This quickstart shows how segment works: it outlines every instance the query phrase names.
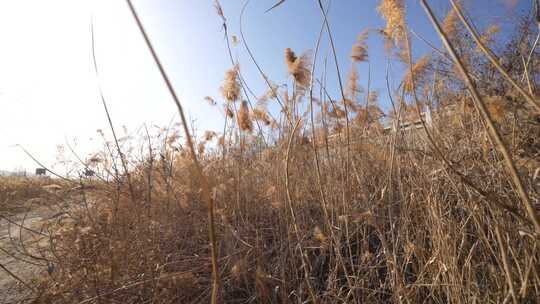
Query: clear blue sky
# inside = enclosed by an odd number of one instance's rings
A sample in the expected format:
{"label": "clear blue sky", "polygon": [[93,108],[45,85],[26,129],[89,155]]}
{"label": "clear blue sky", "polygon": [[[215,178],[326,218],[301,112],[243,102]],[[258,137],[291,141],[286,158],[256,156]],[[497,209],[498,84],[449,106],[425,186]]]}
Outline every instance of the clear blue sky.
{"label": "clear blue sky", "polygon": [[[166,125],[176,112],[124,1],[120,0],[14,0],[0,2],[0,36],[2,43],[0,50],[0,169],[11,170],[20,167],[30,170],[36,166],[13,145],[22,144],[48,166],[55,162],[56,144],[64,144],[64,138],[77,141],[77,149],[83,155],[99,147],[95,129],[107,129],[106,119],[100,101],[92,65],[90,42],[90,18],[94,15],[96,49],[103,87],[116,127],[125,125],[132,131],[143,123]],[[216,15],[211,0],[133,0],[135,5],[187,111],[199,130],[221,130],[223,116],[203,101],[204,96],[221,97],[219,91],[225,70],[231,66],[227,53],[220,20]],[[261,66],[275,83],[286,81],[286,69],[283,57],[284,49],[288,47],[299,53],[314,48],[322,19],[315,0],[288,0],[270,13],[263,12],[274,4],[275,0],[252,0],[245,13],[244,26],[246,38]],[[375,9],[379,0],[333,0],[329,16],[342,70],[346,74],[350,67],[349,56],[351,47],[358,33],[366,28],[381,28],[383,23]],[[480,25],[495,21],[505,28],[513,24],[516,14],[531,7],[531,0],[466,0],[468,11]],[[380,91],[382,106],[387,106],[384,84],[386,57],[380,36],[372,35],[369,40],[372,81],[372,88]],[[440,44],[417,0],[406,1],[408,8],[407,18],[411,28],[435,44]],[[266,87],[240,44],[232,50],[240,62],[242,71],[251,88],[261,95]],[[230,34],[239,36],[239,15],[243,0],[221,0],[230,28]],[[432,0],[432,6],[442,19],[446,13],[449,3],[445,0]],[[367,79],[367,63],[359,65],[361,83],[365,88]],[[416,55],[428,50],[423,43],[415,39],[412,44]],[[401,79],[401,67],[394,63],[391,76],[396,80]],[[322,55],[331,55],[325,39]],[[330,91],[337,93],[333,84]]]}

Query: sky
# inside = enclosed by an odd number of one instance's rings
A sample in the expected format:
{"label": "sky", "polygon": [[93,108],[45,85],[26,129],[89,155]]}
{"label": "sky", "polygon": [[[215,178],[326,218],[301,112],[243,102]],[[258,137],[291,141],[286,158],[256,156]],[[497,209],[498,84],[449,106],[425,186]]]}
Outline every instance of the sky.
{"label": "sky", "polygon": [[[162,126],[168,125],[171,120],[178,121],[176,109],[124,0],[0,0],[0,170],[34,170],[37,166],[17,145],[23,146],[46,166],[55,167],[57,146],[69,142],[82,157],[103,145],[95,130],[101,129],[110,134],[98,88],[100,83],[115,127],[122,134],[122,125],[130,132],[144,124]],[[211,0],[132,0],[189,117],[198,130],[221,130],[224,121],[218,108],[212,107],[202,100],[207,95],[221,101],[219,90],[225,71],[231,67],[221,26]],[[284,49],[289,47],[298,53],[313,49],[323,20],[315,0],[289,0],[270,12],[264,13],[277,0],[252,0],[246,7],[243,23],[245,38],[265,73],[276,83],[286,82],[287,74],[283,57]],[[329,18],[342,71],[345,75],[350,68],[349,54],[356,37],[364,28],[381,28],[385,25],[375,10],[378,0],[334,0],[330,7]],[[467,5],[468,13],[481,24],[496,21],[507,27],[512,26],[517,13],[531,8],[530,0],[469,0]],[[384,93],[384,80],[387,57],[380,37],[372,35],[368,39],[372,88]],[[435,45],[441,45],[417,0],[407,2],[407,19],[410,27]],[[233,55],[239,62],[244,76],[251,89],[261,95],[266,89],[264,83],[243,47],[239,45],[233,48]],[[220,0],[232,35],[239,35],[240,13],[244,0]],[[94,24],[95,50],[100,73],[97,78],[93,67],[91,43],[91,20]],[[431,0],[431,5],[441,19],[448,8],[447,0]],[[358,65],[361,85],[366,86],[368,65],[364,63]],[[429,49],[415,38],[412,49],[419,55]],[[331,58],[326,37],[321,52],[321,56]],[[399,81],[400,66],[392,65],[391,76]],[[380,94],[382,107],[388,107],[384,94]],[[331,93],[337,95],[337,86],[330,86]],[[329,75],[331,82],[336,83],[334,73]]]}

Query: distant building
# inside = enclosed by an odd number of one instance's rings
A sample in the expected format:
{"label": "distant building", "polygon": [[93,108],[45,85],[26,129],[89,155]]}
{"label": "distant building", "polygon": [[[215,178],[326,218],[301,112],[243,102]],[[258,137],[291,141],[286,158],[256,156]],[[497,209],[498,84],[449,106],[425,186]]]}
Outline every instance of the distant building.
{"label": "distant building", "polygon": [[[432,117],[431,110],[427,107],[427,111],[421,112],[420,119],[417,114],[410,115],[408,118],[401,118],[399,123],[399,127],[400,131],[416,130],[422,128],[422,120],[426,126],[429,127],[432,125]],[[385,132],[396,132],[398,123],[395,121],[391,121],[391,123],[384,128]]]}
{"label": "distant building", "polygon": [[[374,135],[370,135],[367,133],[361,133],[360,136],[373,142],[380,141],[390,134],[397,132],[398,126],[400,131],[408,141],[415,142],[417,138],[417,135],[422,134],[416,131],[422,131],[422,120],[427,128],[431,128],[434,123],[434,117],[430,108],[427,108],[426,110],[420,113],[420,119],[416,111],[400,117],[399,125],[397,119],[391,119],[383,124],[383,133],[374,133]],[[342,131],[328,134],[326,137],[330,146],[336,143],[342,143],[346,132]],[[442,113],[446,114],[453,115],[454,111],[447,108],[443,111],[435,111],[435,121]],[[322,147],[326,144],[323,139],[318,139],[317,146]],[[352,144],[359,140],[359,137],[351,136],[350,144]]]}

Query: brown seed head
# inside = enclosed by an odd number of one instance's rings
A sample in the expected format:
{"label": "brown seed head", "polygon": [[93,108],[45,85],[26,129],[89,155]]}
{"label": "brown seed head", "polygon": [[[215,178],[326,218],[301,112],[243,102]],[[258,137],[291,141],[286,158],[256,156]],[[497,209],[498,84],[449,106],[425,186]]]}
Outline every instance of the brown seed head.
{"label": "brown seed head", "polygon": [[405,19],[405,12],[403,0],[381,0],[381,1],[377,9],[382,16],[386,21],[386,27],[383,31],[384,35],[392,42],[394,46],[400,46],[404,40],[406,24]]}
{"label": "brown seed head", "polygon": [[264,109],[260,109],[257,108],[253,109],[253,115],[254,119],[255,119],[262,122],[267,126],[271,124],[271,120],[267,113]]}
{"label": "brown seed head", "polygon": [[206,132],[205,130],[204,136],[204,140],[207,141],[211,141],[217,134],[213,131],[211,131],[207,130]]}
{"label": "brown seed head", "polygon": [[205,150],[205,143],[206,143],[204,140],[202,143],[201,141],[198,145],[198,152],[200,155],[204,154]]}
{"label": "brown seed head", "polygon": [[221,88],[222,93],[225,99],[230,102],[233,102],[238,100],[240,96],[240,83],[238,77],[238,65],[235,65],[234,67],[226,71],[224,80],[223,84]]}
{"label": "brown seed head", "polygon": [[412,74],[410,70],[409,70],[405,77],[404,81],[404,90],[408,93],[412,93],[413,89],[413,77],[414,75],[415,85],[418,86],[418,82],[424,78],[426,72],[429,67],[431,59],[431,57],[429,54],[423,56],[419,59],[417,61],[412,67]]}
{"label": "brown seed head", "polygon": [[310,83],[311,79],[311,74],[310,69],[311,65],[309,53],[305,53],[298,57],[295,54],[290,48],[286,48],[285,53],[285,61],[287,65],[289,74],[292,75],[296,82],[299,87],[304,89],[308,87]]}
{"label": "brown seed head", "polygon": [[328,239],[327,237],[322,231],[319,226],[315,226],[314,231],[313,229],[313,234],[314,238],[322,244],[324,244],[326,243]]}
{"label": "brown seed head", "polygon": [[239,40],[237,36],[233,35],[231,38],[231,39],[233,46],[237,46],[239,42]]}
{"label": "brown seed head", "polygon": [[253,127],[249,111],[248,105],[246,101],[242,101],[240,108],[238,112],[238,123],[240,130],[248,132],[252,131]]}
{"label": "brown seed head", "polygon": [[225,105],[225,115],[230,118],[233,118],[234,117],[234,113],[232,109],[231,109],[229,105]]}
{"label": "brown seed head", "polygon": [[353,65],[351,69],[351,71],[349,75],[347,86],[348,95],[349,95],[351,99],[356,100],[358,94],[362,92],[362,89],[358,83],[359,77],[358,71],[355,65]]}
{"label": "brown seed head", "polygon": [[[480,41],[481,41],[483,45],[488,46],[493,43],[494,43],[495,39],[494,36],[501,31],[500,26],[496,24],[491,24],[480,37]],[[482,52],[480,48],[478,46],[476,50],[478,52]]]}
{"label": "brown seed head", "polygon": [[350,57],[353,62],[358,62],[367,61],[368,57],[368,47],[365,40],[367,39],[368,35],[368,30],[364,30],[359,34],[355,43],[353,44],[351,53]]}
{"label": "brown seed head", "polygon": [[458,16],[456,12],[452,7],[444,19],[442,26],[443,32],[451,39],[455,39],[457,35],[458,32],[459,22]]}
{"label": "brown seed head", "polygon": [[215,100],[211,97],[209,96],[205,96],[204,99],[207,102],[212,106],[216,105],[217,104]]}

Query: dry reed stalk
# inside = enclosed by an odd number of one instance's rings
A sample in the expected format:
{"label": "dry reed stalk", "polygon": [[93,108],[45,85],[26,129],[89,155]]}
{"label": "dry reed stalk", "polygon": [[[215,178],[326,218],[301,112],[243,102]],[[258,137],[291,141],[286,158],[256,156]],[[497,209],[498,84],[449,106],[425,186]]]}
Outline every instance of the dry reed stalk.
{"label": "dry reed stalk", "polygon": [[486,56],[489,60],[504,77],[508,81],[527,101],[535,110],[540,115],[540,102],[530,95],[517,84],[504,68],[503,68],[493,52],[488,48],[486,47],[481,38],[478,34],[472,27],[470,23],[466,20],[460,8],[455,0],[449,0],[453,8],[456,12],[459,18],[465,26],[477,44],[480,49]]}
{"label": "dry reed stalk", "polygon": [[[135,200],[134,192],[130,174],[127,165],[124,154],[121,150],[117,136],[112,121],[111,116],[109,112],[101,86],[101,84],[98,85],[101,100],[106,114],[107,118],[114,140],[117,151],[119,155],[124,172],[126,176],[130,193],[132,200]],[[94,67],[96,77],[99,78],[98,66],[95,54],[95,44],[94,35],[93,24],[92,22],[91,30],[92,56]]]}
{"label": "dry reed stalk", "polygon": [[509,264],[508,255],[505,248],[506,247],[501,236],[498,222],[495,225],[495,235],[501,251],[501,256],[503,264],[505,275],[510,293],[511,296],[514,304],[515,304],[519,303],[517,298],[516,295],[515,289],[512,277],[512,273]]}
{"label": "dry reed stalk", "polygon": [[[236,76],[237,82],[238,87],[241,88],[244,93],[244,95],[250,108],[253,109],[253,106],[247,92],[248,90],[251,91],[248,86],[244,78],[243,77],[238,64],[234,61],[229,41],[229,37],[227,23],[227,19],[225,18],[223,10],[218,0],[214,0],[214,6],[218,15],[222,20],[222,25],[224,32],[225,39],[227,44],[227,48],[230,60],[233,65],[237,67],[237,72]],[[263,141],[265,146],[268,146],[268,144],[261,126],[258,121],[255,121],[259,131],[259,135],[260,135]],[[238,38],[235,36],[232,37],[234,38]],[[239,89],[237,93],[240,93]],[[233,39],[233,44],[235,40]]]}
{"label": "dry reed stalk", "polygon": [[[324,20],[324,24],[326,28],[333,56],[336,69],[341,96],[343,101],[347,100],[346,99],[345,93],[339,66],[336,49],[334,44],[333,37],[328,20],[326,11],[324,9],[321,0],[318,0],[319,8],[323,16]],[[346,147],[345,178],[345,183],[344,188],[348,188],[349,184],[349,180],[348,179],[349,175],[350,155],[350,137],[349,114],[346,102],[344,103],[345,115],[345,119],[346,127],[345,125],[346,141]]]}
{"label": "dry reed stalk", "polygon": [[[247,43],[243,30],[243,18],[245,10],[250,2],[250,0],[246,0],[244,4],[241,11],[240,16],[240,32],[242,39],[242,43],[248,54],[251,60],[255,65],[261,76],[270,90],[274,89],[268,78],[264,72],[260,65],[255,58],[253,53],[251,49]],[[274,94],[273,98],[274,97],[280,106],[282,111],[286,109],[285,105],[278,95],[279,94]],[[289,125],[293,125],[293,121],[288,118]]]}
{"label": "dry reed stalk", "polygon": [[290,153],[294,136],[302,119],[298,119],[291,132],[288,143],[285,158],[285,185],[289,209],[293,223],[295,234],[298,244],[299,254],[304,274],[304,279],[306,283],[309,293],[314,304],[318,303],[318,301],[314,291],[312,285],[309,272],[308,264],[305,259],[304,255],[304,251],[301,243],[301,239],[298,226],[296,217],[292,203],[292,198],[290,189],[289,174]]}
{"label": "dry reed stalk", "polygon": [[535,228],[536,233],[538,238],[540,235],[540,223],[521,179],[516,169],[515,164],[494,124],[490,114],[486,107],[466,69],[457,54],[454,48],[441,28],[439,23],[425,0],[420,0],[423,6],[444,44],[454,61],[457,65],[462,76],[474,100],[477,110],[479,111],[485,122],[488,133],[498,149],[503,155],[506,166],[517,192],[525,207],[527,213]]}
{"label": "dry reed stalk", "polygon": [[[415,75],[419,69],[415,67],[412,62],[412,54],[408,31],[405,30],[404,36],[407,58],[405,58],[408,63],[409,70],[407,75],[408,85],[412,94],[415,104],[416,111],[422,126],[422,128],[430,145],[434,150],[437,155],[450,170],[454,174],[459,178],[460,182],[475,190],[476,192],[489,201],[494,203],[498,207],[511,213],[522,220],[523,218],[516,210],[500,201],[500,199],[493,195],[479,188],[465,175],[456,169],[454,165],[449,161],[435,140],[431,132],[427,127],[425,122],[421,115],[419,99],[416,92]],[[449,27],[448,23],[444,23],[445,27]],[[405,85],[403,89],[407,90],[407,85]],[[425,62],[420,65],[424,66]]]}
{"label": "dry reed stalk", "polygon": [[[349,114],[347,104],[348,103],[344,102],[345,117],[346,151],[345,170],[342,185],[342,197],[344,206],[348,204],[348,198],[346,191],[349,187],[350,165],[350,137]],[[333,56],[336,69],[340,92],[342,100],[345,101],[346,99],[342,78],[337,57],[337,53],[333,39],[332,31],[331,31],[326,10],[323,8],[322,1],[318,0],[319,9],[323,17],[323,25],[326,29],[328,36]],[[354,290],[352,282],[345,265],[341,251],[341,241],[335,235],[331,225],[328,226],[331,236],[338,249],[337,256],[338,261],[341,265],[346,278],[347,283],[350,289]],[[352,293],[352,297],[356,302],[356,293]]]}
{"label": "dry reed stalk", "polygon": [[211,303],[216,304],[218,300],[219,286],[219,275],[216,233],[215,232],[214,209],[214,203],[211,197],[210,189],[207,178],[203,172],[202,167],[198,160],[194,145],[190,133],[184,113],[183,108],[171,83],[155,51],[137,14],[131,0],[126,0],[147,45],[167,87],[176,105],[181,118],[182,125],[194,165],[195,165],[197,176],[201,182],[202,186],[202,193],[203,199],[208,207],[209,231],[209,239],[211,250],[212,274],[213,282],[212,286]]}

